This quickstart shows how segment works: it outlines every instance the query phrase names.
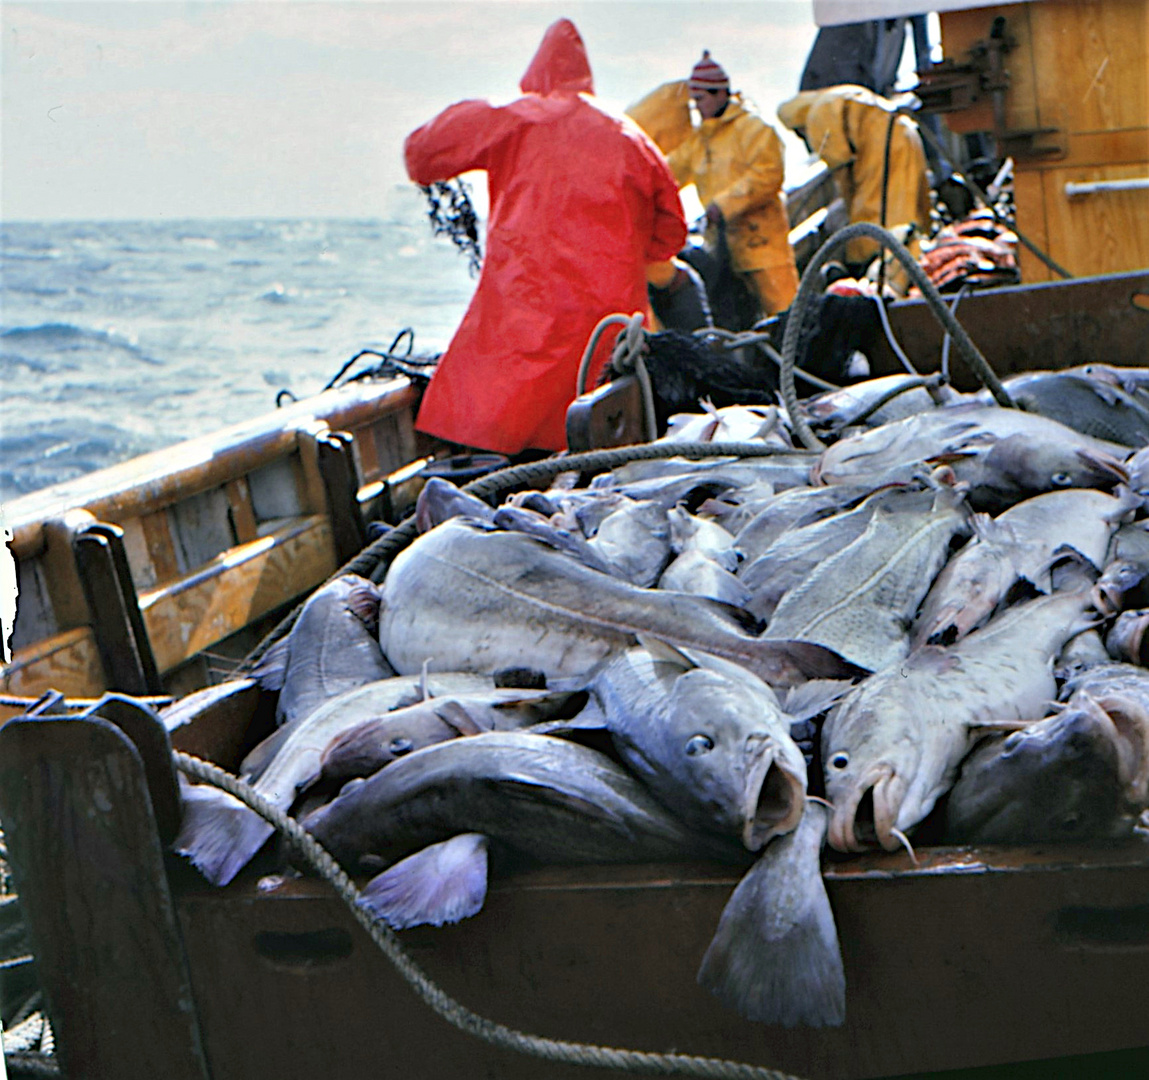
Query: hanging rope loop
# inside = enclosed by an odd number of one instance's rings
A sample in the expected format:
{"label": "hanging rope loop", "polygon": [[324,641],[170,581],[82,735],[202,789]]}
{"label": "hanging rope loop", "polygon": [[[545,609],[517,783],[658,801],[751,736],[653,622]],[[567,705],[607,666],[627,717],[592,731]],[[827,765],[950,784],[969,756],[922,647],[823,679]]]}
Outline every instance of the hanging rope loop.
{"label": "hanging rope loop", "polygon": [[990,365],[951,311],[936,288],[904,245],[888,231],[869,222],[860,222],[848,226],[833,234],[814,255],[803,273],[796,296],[791,306],[783,341],[780,375],[781,391],[793,429],[805,447],[821,451],[826,446],[813,432],[800,412],[794,377],[799,344],[808,312],[814,299],[822,291],[821,268],[838,249],[858,237],[874,239],[888,249],[918,287],[931,311],[950,335],[973,372],[1002,407],[1013,407],[1013,402]]}

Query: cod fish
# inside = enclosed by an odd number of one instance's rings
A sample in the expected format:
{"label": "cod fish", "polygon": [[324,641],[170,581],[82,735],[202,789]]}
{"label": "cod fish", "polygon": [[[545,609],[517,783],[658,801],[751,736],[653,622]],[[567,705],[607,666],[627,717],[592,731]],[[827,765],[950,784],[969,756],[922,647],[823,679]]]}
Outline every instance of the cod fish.
{"label": "cod fish", "polygon": [[823,757],[827,796],[835,807],[828,836],[831,846],[840,851],[864,850],[856,819],[864,797],[872,795],[873,824],[880,846],[892,851],[904,842],[905,832],[921,821],[950,787],[974,737],[994,728],[1021,727],[1044,714],[1057,693],[1052,664],[1066,641],[1081,628],[1092,582],[1081,566],[1072,566],[1073,579],[1059,592],[1014,605],[951,647],[926,645],[856,686],[830,713],[823,727]]}
{"label": "cod fish", "polygon": [[[787,714],[771,687],[739,665],[695,650],[676,649],[643,635],[640,644],[607,661],[586,685],[621,759],[658,799],[692,828],[738,837],[748,850],[758,851],[774,836],[793,830],[802,814],[806,790],[806,762],[790,735],[790,723],[824,711],[844,691],[841,682],[811,683],[791,692],[786,701],[802,715]],[[582,728],[593,726],[595,709],[591,706],[571,723]]]}
{"label": "cod fish", "polygon": [[[522,732],[494,732],[437,744],[415,752],[364,780],[352,780],[334,800],[307,815],[301,824],[350,872],[388,867],[366,890],[365,904],[375,915],[405,926],[446,921],[480,909],[486,891],[485,846],[475,841],[476,835],[501,845],[513,854],[553,864],[656,861],[713,858],[744,865],[745,854],[741,847],[722,838],[694,833],[661,806],[638,780],[598,751],[558,737]],[[455,842],[462,851],[437,851],[400,863],[401,859],[445,842]]]}
{"label": "cod fish", "polygon": [[[773,685],[786,688],[816,676],[833,677],[851,673],[849,666],[828,651],[799,644],[762,641],[743,630],[737,611],[703,597],[674,592],[642,589],[591,569],[533,539],[516,533],[485,530],[456,518],[419,537],[393,561],[384,580],[380,622],[380,643],[397,670],[408,675],[421,669],[491,672],[524,665],[554,678],[586,675],[607,657],[635,644],[637,633],[649,634],[678,647],[694,648],[739,662]],[[458,634],[458,626],[470,626],[471,633]]]}
{"label": "cod fish", "polygon": [[1043,591],[1050,589],[1049,575],[1055,551],[1063,547],[1073,548],[1099,569],[1104,565],[1111,537],[1121,517],[1132,511],[1139,501],[1129,497],[1127,490],[1120,497],[1083,487],[1044,494],[1022,501],[994,518],[984,515],[973,516],[974,537],[945,566],[924,601],[914,627],[913,644],[935,641],[951,643],[983,623],[1021,578]]}
{"label": "cod fish", "polygon": [[377,635],[380,591],[371,581],[353,574],[343,574],[316,590],[303,606],[290,632],[269,648],[250,673],[265,690],[279,691],[276,717],[279,724],[288,724],[307,716],[334,695],[396,674],[380,649]]}
{"label": "cod fish", "polygon": [[[739,568],[737,575],[752,595],[746,609],[758,618],[769,620],[784,595],[804,582],[824,560],[846,547],[864,533],[878,508],[894,500],[917,497],[916,502],[922,504],[921,490],[905,487],[885,487],[876,491],[854,508],[785,531],[757,558]],[[928,507],[932,499],[930,495],[923,504]]]}
{"label": "cod fish", "polygon": [[1141,808],[1149,807],[1149,670],[1134,664],[1109,662],[1092,665],[1066,679],[1059,696],[1072,708],[1087,701],[1102,709],[1113,725],[1115,741],[1118,749],[1118,767],[1125,798],[1129,805]]}
{"label": "cod fish", "polygon": [[815,487],[794,487],[778,494],[770,499],[734,533],[736,547],[742,554],[744,562],[748,564],[766,551],[784,533],[850,509],[874,492],[870,484],[839,484]]}
{"label": "cod fish", "polygon": [[1105,615],[1117,614],[1129,608],[1142,608],[1149,605],[1149,532],[1144,521],[1133,521],[1120,526],[1113,535],[1103,572],[1096,585],[1093,604]]}
{"label": "cod fish", "polygon": [[686,592],[709,597],[736,607],[744,607],[751,594],[735,575],[740,559],[731,534],[719,524],[691,514],[681,507],[675,507],[668,514],[673,558],[658,580],[658,588]]}
{"label": "cod fish", "polygon": [[456,516],[460,516],[490,523],[494,520],[495,509],[482,499],[464,491],[452,482],[440,477],[429,477],[416,500],[414,516],[418,532],[423,533]]}
{"label": "cod fish", "polygon": [[1030,495],[1071,487],[1112,487],[1118,482],[1128,482],[1129,475],[1121,462],[1129,450],[1121,445],[1087,436],[1053,420],[1014,409],[991,406],[962,404],[915,415],[845,438],[825,449],[812,473],[814,482],[837,483],[873,476],[896,475],[920,460],[949,463],[958,480],[970,484],[970,504],[978,511],[997,512]]}
{"label": "cod fish", "polygon": [[1114,724],[1096,704],[1087,698],[1079,704],[1007,735],[995,735],[979,744],[964,761],[944,806],[943,837],[947,843],[1016,844],[1068,841],[1115,837],[1131,831],[1133,820],[1124,813]]}
{"label": "cod fish", "polygon": [[596,530],[586,543],[593,555],[617,576],[639,587],[649,587],[655,584],[670,558],[671,544],[666,509],[656,501],[626,499],[598,523]]}
{"label": "cod fish", "polygon": [[809,485],[811,469],[818,457],[811,452],[794,450],[751,459],[716,458],[705,462],[676,459],[631,462],[611,472],[598,475],[591,482],[591,491],[615,491],[635,499],[657,501],[665,510],[682,503],[693,509],[694,503],[732,491],[742,491],[770,483],[775,491],[794,486]]}
{"label": "cod fish", "polygon": [[865,380],[834,390],[815,395],[800,404],[800,410],[812,426],[837,431],[857,422],[856,418],[868,412],[885,396],[896,390],[901,392],[868,415],[864,423],[871,427],[937,409],[940,405],[959,402],[964,397],[947,384],[931,389],[922,386],[919,375],[895,374]]}
{"label": "cod fish", "polygon": [[702,413],[677,413],[668,418],[666,433],[657,442],[743,442],[760,441],[789,451],[795,446],[786,425],[785,415],[777,405],[735,405],[716,407],[709,401],[701,401]]}
{"label": "cod fish", "polygon": [[[424,700],[429,694],[443,694],[495,692],[490,676],[451,673],[385,679],[335,696],[306,717],[280,729],[253,750],[242,762],[239,774],[275,806],[287,812],[300,792],[321,776],[324,754],[334,739],[355,726]],[[189,858],[212,884],[226,885],[257,852],[272,833],[274,828],[236,798],[221,790],[203,785],[193,785],[195,800],[185,800],[185,814],[173,849]],[[449,725],[458,734],[467,733],[458,717],[431,727],[425,714],[408,714],[409,725],[401,731],[392,724],[392,740],[409,740],[413,745]]]}
{"label": "cod fish", "polygon": [[802,584],[785,593],[771,616],[763,638],[804,642],[825,647],[860,668],[876,672],[902,659],[909,651],[908,626],[936,576],[946,562],[952,539],[967,532],[969,512],[962,491],[944,487],[936,493],[932,507],[924,513],[904,502],[876,508],[864,533],[846,547],[819,564]]}
{"label": "cod fish", "polygon": [[[1119,387],[1076,371],[1024,372],[1003,380],[1003,385],[1018,408],[1059,422],[1083,434],[1132,447],[1140,447],[1149,442],[1149,407]],[[981,391],[977,397],[989,401],[989,391]]]}
{"label": "cod fish", "polygon": [[746,1019],[789,1027],[799,1024],[817,1027],[842,1025],[845,1017],[845,977],[837,932],[821,871],[820,858],[827,830],[828,812],[824,806],[809,802],[796,830],[772,841],[734,890],[700,966],[697,982]]}
{"label": "cod fish", "polygon": [[364,721],[334,737],[322,754],[321,780],[340,781],[371,775],[399,757],[428,745],[463,735],[469,736],[488,731],[515,730],[532,727],[567,711],[573,701],[581,702],[584,696],[576,692],[555,692],[514,687],[495,687],[476,694],[452,694],[431,698]]}

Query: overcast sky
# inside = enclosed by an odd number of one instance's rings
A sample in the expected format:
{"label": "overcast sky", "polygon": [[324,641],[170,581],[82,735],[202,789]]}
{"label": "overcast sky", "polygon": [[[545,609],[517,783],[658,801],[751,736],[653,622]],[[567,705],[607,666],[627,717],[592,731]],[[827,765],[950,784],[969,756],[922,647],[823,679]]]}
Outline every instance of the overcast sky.
{"label": "overcast sky", "polygon": [[[816,32],[810,0],[664,0],[564,2],[400,0],[237,0],[209,3],[159,0],[0,2],[0,16],[3,27],[0,216],[10,220],[247,216],[384,216],[397,185],[407,185],[400,149],[405,135],[448,104],[467,97],[510,101],[546,27],[558,17],[571,17],[586,41],[599,99],[617,112],[665,80],[686,76],[706,47],[781,133],[774,109],[794,91]],[[786,132],[790,178],[800,178],[807,152]]]}

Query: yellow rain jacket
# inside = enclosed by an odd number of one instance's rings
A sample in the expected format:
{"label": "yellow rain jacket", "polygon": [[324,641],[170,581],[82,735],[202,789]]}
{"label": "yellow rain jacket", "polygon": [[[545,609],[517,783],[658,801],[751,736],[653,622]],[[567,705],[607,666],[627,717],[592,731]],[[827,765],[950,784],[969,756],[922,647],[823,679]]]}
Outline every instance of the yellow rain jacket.
{"label": "yellow rain jacket", "polygon": [[[720,117],[704,120],[698,128],[691,126],[689,86],[685,80],[664,84],[626,110],[666,154],[680,189],[694,182],[702,205],[716,204],[726,220],[728,242],[734,269],[753,275],[764,305],[775,311],[787,308],[797,288],[797,276],[793,252],[788,239],[789,225],[782,188],[784,176],[784,147],[776,131],[736,92]],[[766,288],[760,278],[770,279]]]}
{"label": "yellow rain jacket", "polygon": [[627,109],[626,114],[640,126],[666,156],[671,153],[692,133],[692,126],[690,109],[691,97],[687,80],[678,80],[662,84]]}
{"label": "yellow rain jacket", "polygon": [[[919,232],[919,237],[908,245],[915,256],[920,252],[920,234],[929,234],[930,200],[925,155],[916,123],[909,116],[897,115],[895,103],[862,86],[842,85],[800,93],[778,107],[778,117],[790,130],[803,130],[812,151],[831,168],[843,166],[835,175],[838,188],[848,208],[849,221],[880,224],[886,139],[889,131],[890,145],[885,224],[888,229],[913,223]],[[866,238],[858,238],[847,246],[846,257],[851,262],[866,262],[877,254],[880,246]]]}

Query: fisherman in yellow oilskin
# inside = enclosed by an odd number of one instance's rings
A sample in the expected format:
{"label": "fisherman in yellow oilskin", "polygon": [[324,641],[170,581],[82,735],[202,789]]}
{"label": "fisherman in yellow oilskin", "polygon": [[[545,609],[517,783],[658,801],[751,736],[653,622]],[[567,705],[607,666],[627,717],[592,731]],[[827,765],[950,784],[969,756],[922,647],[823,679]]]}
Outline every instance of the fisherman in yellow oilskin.
{"label": "fisherman in yellow oilskin", "polygon": [[[789,308],[799,282],[793,252],[788,239],[789,225],[782,188],[784,176],[784,147],[778,134],[737,91],[732,93],[726,71],[705,51],[688,79],[664,84],[626,111],[664,151],[680,189],[694,182],[710,223],[724,222],[733,265],[754,289],[763,314],[770,315]],[[689,102],[694,102],[702,121],[696,127],[691,121]],[[657,268],[648,268],[648,280],[652,280]]]}
{"label": "fisherman in yellow oilskin", "polygon": [[[913,226],[907,245],[916,258],[920,253],[920,241],[928,232],[930,221],[930,197],[926,158],[916,122],[898,110],[903,101],[912,101],[912,94],[899,101],[887,99],[862,86],[841,85],[802,92],[778,107],[779,120],[802,137],[811,151],[835,172],[835,181],[847,207],[849,223],[870,222],[898,232],[906,226]],[[873,259],[880,249],[876,242],[864,237],[852,240],[846,248],[846,259],[856,271]]]}

